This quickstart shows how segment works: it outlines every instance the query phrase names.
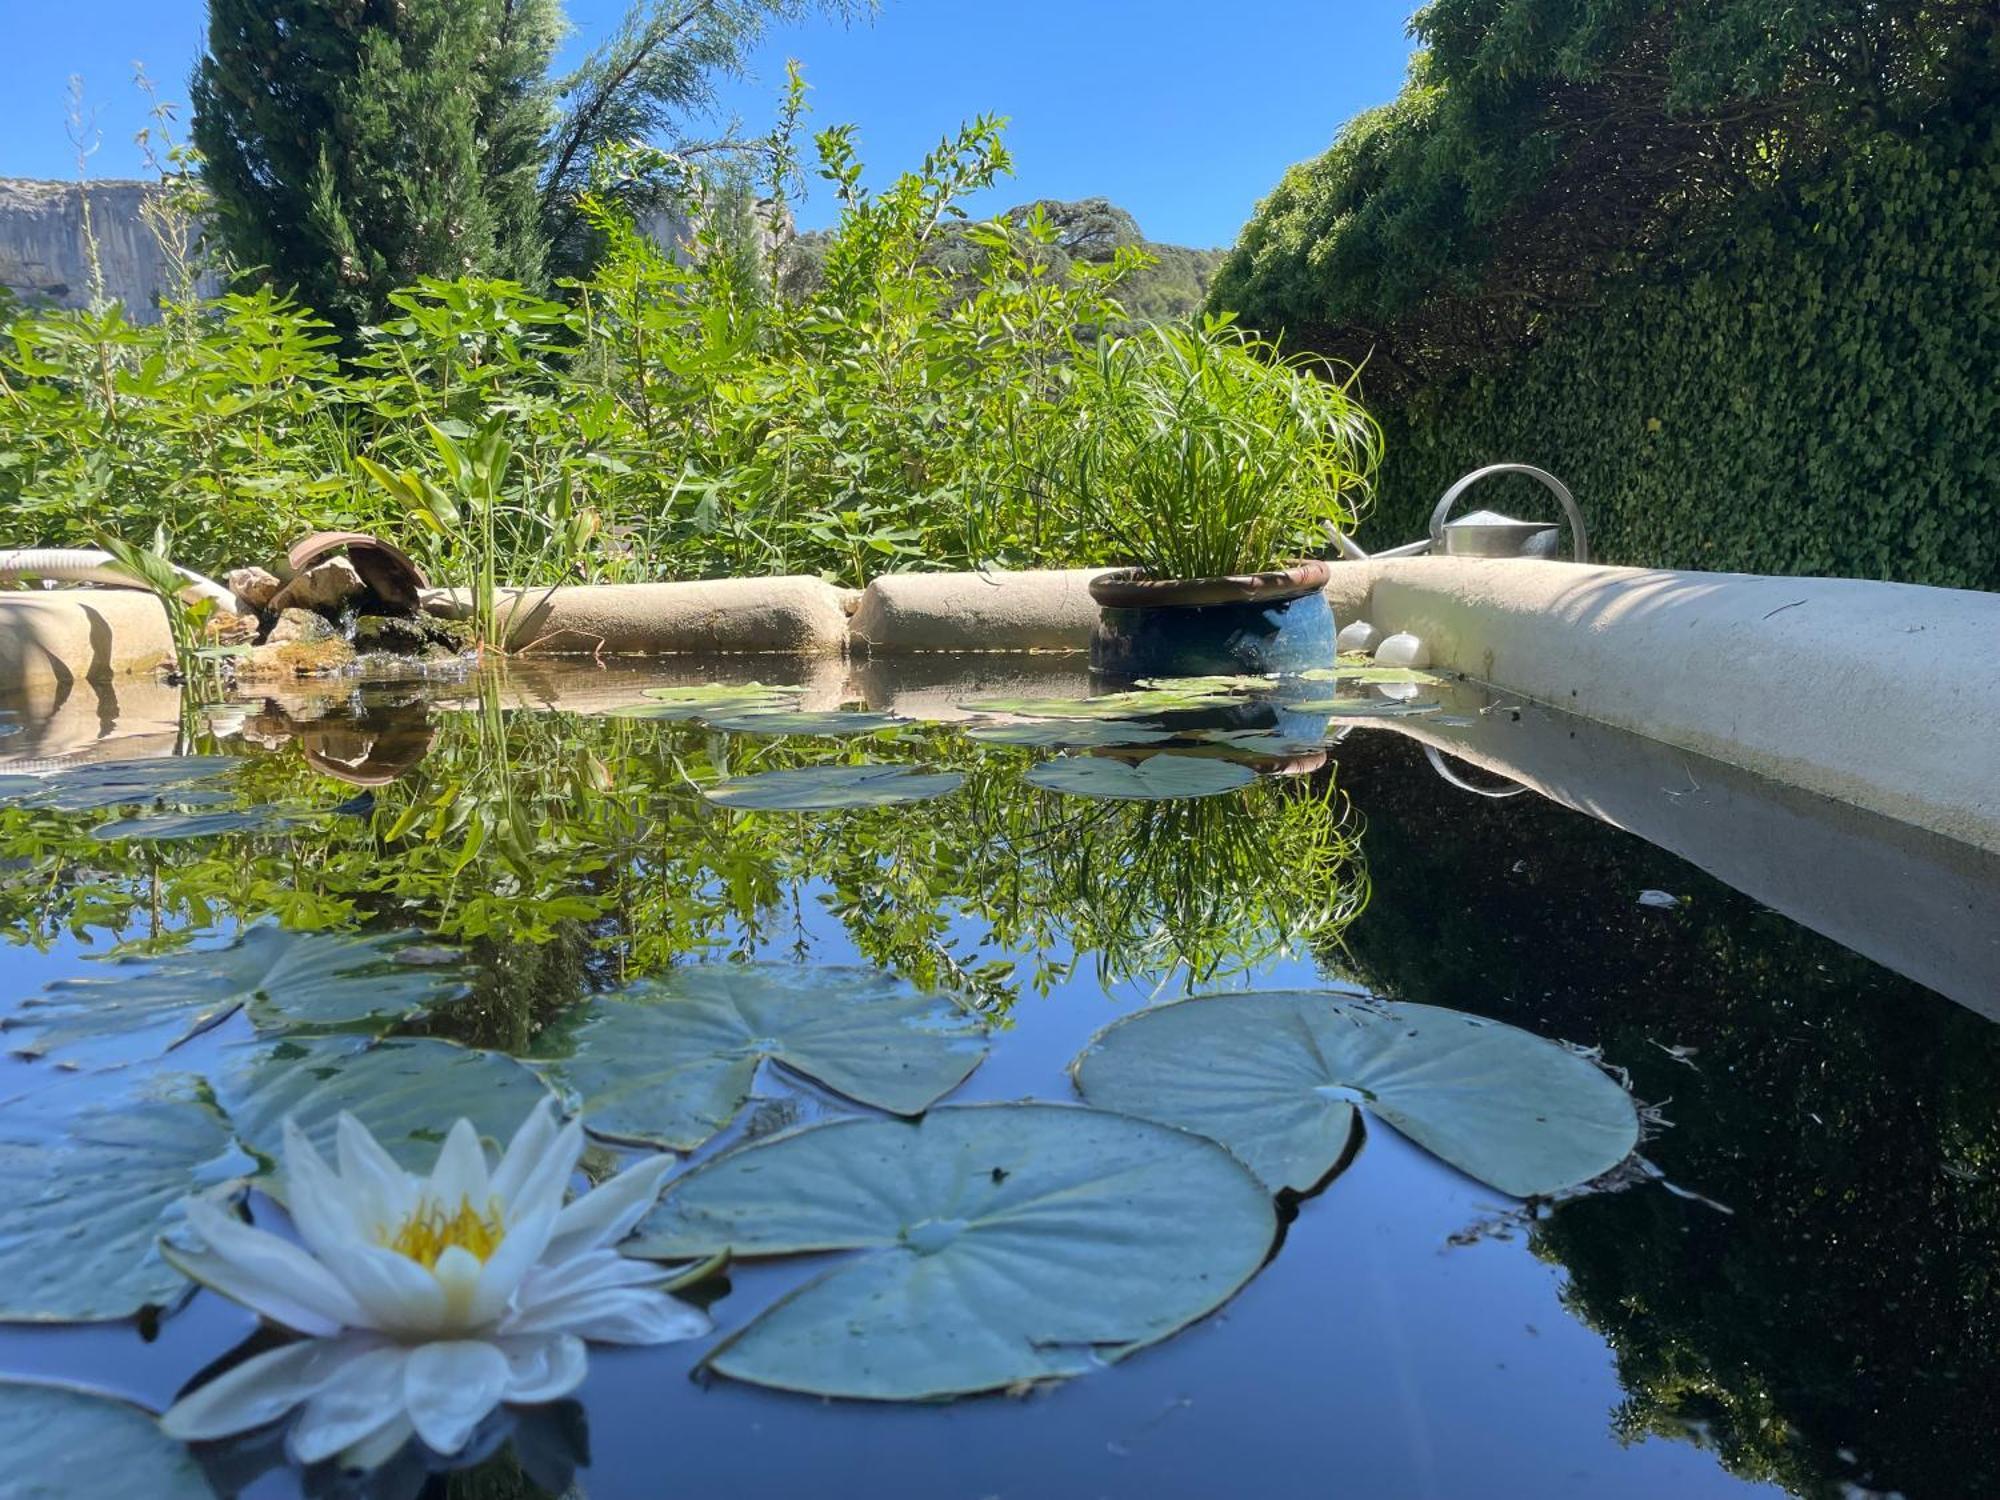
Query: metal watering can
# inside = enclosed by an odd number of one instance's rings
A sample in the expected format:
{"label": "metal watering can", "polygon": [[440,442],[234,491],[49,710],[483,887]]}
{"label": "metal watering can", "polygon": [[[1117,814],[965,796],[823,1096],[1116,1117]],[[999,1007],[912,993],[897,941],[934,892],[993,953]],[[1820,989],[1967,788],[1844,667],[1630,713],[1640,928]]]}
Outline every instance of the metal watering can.
{"label": "metal watering can", "polygon": [[1432,512],[1428,538],[1370,554],[1344,534],[1335,534],[1341,556],[1355,560],[1412,556],[1434,552],[1445,556],[1555,558],[1559,544],[1558,523],[1520,520],[1487,509],[1447,522],[1451,509],[1472,486],[1485,478],[1504,473],[1520,473],[1534,478],[1555,495],[1563,509],[1572,539],[1572,560],[1581,564],[1589,561],[1586,528],[1579,508],[1569,489],[1546,470],[1519,463],[1494,463],[1466,474],[1447,489]]}

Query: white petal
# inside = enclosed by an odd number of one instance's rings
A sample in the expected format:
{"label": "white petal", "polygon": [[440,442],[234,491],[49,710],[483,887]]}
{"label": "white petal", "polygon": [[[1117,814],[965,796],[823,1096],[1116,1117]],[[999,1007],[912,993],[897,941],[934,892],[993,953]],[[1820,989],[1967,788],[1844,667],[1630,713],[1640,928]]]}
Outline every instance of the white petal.
{"label": "white petal", "polygon": [[713,1328],[708,1317],[697,1309],[666,1294],[644,1288],[614,1288],[588,1292],[547,1302],[508,1320],[502,1327],[509,1336],[564,1331],[593,1341],[628,1344],[655,1344],[703,1336]]}
{"label": "white petal", "polygon": [[415,1206],[421,1187],[420,1182],[396,1163],[357,1119],[343,1111],[336,1121],[336,1142],[340,1173],[355,1203],[364,1207],[375,1222],[371,1227],[394,1225],[406,1217]]}
{"label": "white petal", "polygon": [[517,1310],[528,1310],[558,1299],[572,1297],[585,1292],[621,1287],[644,1286],[658,1288],[671,1277],[670,1269],[651,1262],[630,1258],[609,1250],[598,1250],[558,1263],[540,1265],[525,1281],[515,1302]]}
{"label": "white petal", "polygon": [[277,1322],[307,1335],[329,1336],[364,1321],[357,1302],[328,1270],[299,1247],[266,1231],[253,1228],[204,1199],[188,1199],[183,1206],[187,1224],[204,1243],[206,1249],[187,1249],[162,1240],[161,1254],[185,1275]]}
{"label": "white petal", "polygon": [[313,1339],[294,1343],[254,1356],[181,1398],[159,1419],[163,1432],[185,1442],[211,1440],[247,1431],[271,1422],[308,1397],[349,1363],[378,1347],[373,1339],[363,1338]]}
{"label": "white petal", "polygon": [[449,1130],[429,1179],[426,1196],[449,1216],[463,1204],[470,1204],[475,1211],[483,1213],[491,1195],[489,1172],[483,1148],[477,1132],[468,1119],[460,1118]]}
{"label": "white petal", "polygon": [[548,1259],[561,1260],[582,1252],[616,1243],[625,1238],[658,1197],[662,1182],[675,1163],[673,1156],[659,1155],[637,1161],[609,1181],[580,1196],[563,1210],[549,1245]]}
{"label": "white petal", "polygon": [[509,1221],[532,1217],[546,1210],[552,1214],[561,1209],[568,1185],[583,1152],[585,1140],[580,1123],[572,1121],[561,1129],[536,1161],[532,1163],[507,1208]]}
{"label": "white petal", "polygon": [[518,1129],[492,1175],[490,1191],[504,1203],[510,1203],[517,1197],[533,1166],[547,1151],[557,1134],[557,1111],[554,1099],[544,1097],[531,1111]]}
{"label": "white petal", "polygon": [[557,1216],[556,1204],[548,1204],[532,1219],[509,1227],[493,1254],[478,1271],[476,1286],[469,1304],[469,1317],[474,1326],[492,1325],[507,1312],[523,1282],[541,1260]]}
{"label": "white petal", "polygon": [[297,1229],[311,1251],[323,1259],[335,1258],[350,1241],[367,1234],[344,1182],[329,1167],[290,1117],[285,1120],[283,1153],[286,1205]]}
{"label": "white petal", "polygon": [[394,1457],[415,1434],[414,1426],[399,1409],[397,1415],[378,1429],[342,1451],[338,1456],[340,1468],[351,1471],[372,1471]]}
{"label": "white petal", "polygon": [[497,1339],[495,1343],[509,1363],[509,1384],[502,1399],[515,1404],[535,1404],[556,1400],[574,1391],[587,1374],[587,1352],[583,1341],[569,1334]]}
{"label": "white petal", "polygon": [[511,1380],[509,1361],[494,1345],[480,1340],[426,1343],[412,1350],[404,1370],[403,1395],[405,1409],[420,1436],[433,1451],[448,1456],[462,1449],[481,1420],[500,1402]]}
{"label": "white petal", "polygon": [[437,1332],[443,1325],[446,1312],[445,1295],[436,1278],[421,1264],[386,1248],[356,1244],[335,1263],[334,1270],[362,1311],[359,1321],[366,1326],[406,1334],[422,1335]]}
{"label": "white petal", "polygon": [[287,1451],[297,1463],[308,1464],[325,1460],[381,1431],[387,1425],[403,1417],[402,1372],[410,1353],[399,1345],[380,1345],[348,1363],[312,1394],[287,1438]]}

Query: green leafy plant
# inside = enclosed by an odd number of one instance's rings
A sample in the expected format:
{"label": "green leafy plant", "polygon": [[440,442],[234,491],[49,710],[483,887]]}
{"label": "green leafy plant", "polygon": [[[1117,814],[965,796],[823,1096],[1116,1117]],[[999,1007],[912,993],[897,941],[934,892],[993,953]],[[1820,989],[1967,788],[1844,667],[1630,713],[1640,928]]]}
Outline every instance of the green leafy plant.
{"label": "green leafy plant", "polygon": [[1276,348],[1233,327],[1227,319],[1208,319],[1198,328],[1159,327],[1102,343],[1083,368],[1078,399],[1041,466],[1042,483],[1068,527],[1101,530],[1116,558],[1156,578],[1200,578],[1267,570],[1324,546],[1333,530],[1351,527],[1380,455],[1380,431],[1358,402],[1353,379],[1315,360],[1280,357]]}

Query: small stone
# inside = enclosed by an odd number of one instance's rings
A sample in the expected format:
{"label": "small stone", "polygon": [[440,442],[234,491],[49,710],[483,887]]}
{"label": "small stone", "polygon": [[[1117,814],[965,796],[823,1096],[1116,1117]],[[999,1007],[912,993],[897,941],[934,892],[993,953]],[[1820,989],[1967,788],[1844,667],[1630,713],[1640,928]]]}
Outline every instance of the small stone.
{"label": "small stone", "polygon": [[294,579],[285,591],[285,605],[314,609],[338,609],[365,592],[365,586],[353,564],[346,557],[334,557],[316,564]]}
{"label": "small stone", "polygon": [[1642,907],[1656,909],[1673,909],[1679,905],[1679,898],[1666,891],[1654,889],[1641,890],[1636,903]]}
{"label": "small stone", "polygon": [[281,612],[266,638],[265,645],[300,644],[313,644],[334,640],[338,635],[336,628],[320,614],[306,608],[288,607]]}
{"label": "small stone", "polygon": [[1382,634],[1378,627],[1366,620],[1356,620],[1341,628],[1337,636],[1337,650],[1342,653],[1368,653],[1373,651],[1382,638]]}
{"label": "small stone", "polygon": [[262,610],[268,606],[282,585],[280,578],[262,567],[245,567],[232,570],[225,575],[224,583],[235,595],[244,612]]}
{"label": "small stone", "polygon": [[291,640],[267,643],[254,648],[248,657],[242,658],[237,670],[238,680],[290,679],[330,675],[350,665],[354,659],[354,649],[345,641],[331,634],[316,641]]}
{"label": "small stone", "polygon": [[1391,667],[1422,668],[1430,665],[1431,655],[1428,645],[1418,636],[1404,631],[1384,638],[1376,649],[1374,659],[1376,664]]}

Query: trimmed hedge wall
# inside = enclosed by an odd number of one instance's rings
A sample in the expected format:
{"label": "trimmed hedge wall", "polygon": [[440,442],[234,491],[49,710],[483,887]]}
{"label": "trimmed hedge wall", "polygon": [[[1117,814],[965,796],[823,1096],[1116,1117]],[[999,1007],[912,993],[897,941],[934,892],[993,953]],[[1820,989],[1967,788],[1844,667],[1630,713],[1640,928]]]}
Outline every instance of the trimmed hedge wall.
{"label": "trimmed hedge wall", "polygon": [[[1859,140],[1837,174],[1740,203],[1673,266],[1594,309],[1565,316],[1540,344],[1496,368],[1444,378],[1382,412],[1387,455],[1375,506],[1359,535],[1371,550],[1421,536],[1440,492],[1466,470],[1504,459],[1547,467],[1577,492],[1598,560],[1652,566],[1870,578],[2000,590],[2000,124],[1990,120],[1918,140],[1886,134]],[[1536,485],[1511,478],[1488,482],[1468,503],[1540,517],[1556,510]]]}

